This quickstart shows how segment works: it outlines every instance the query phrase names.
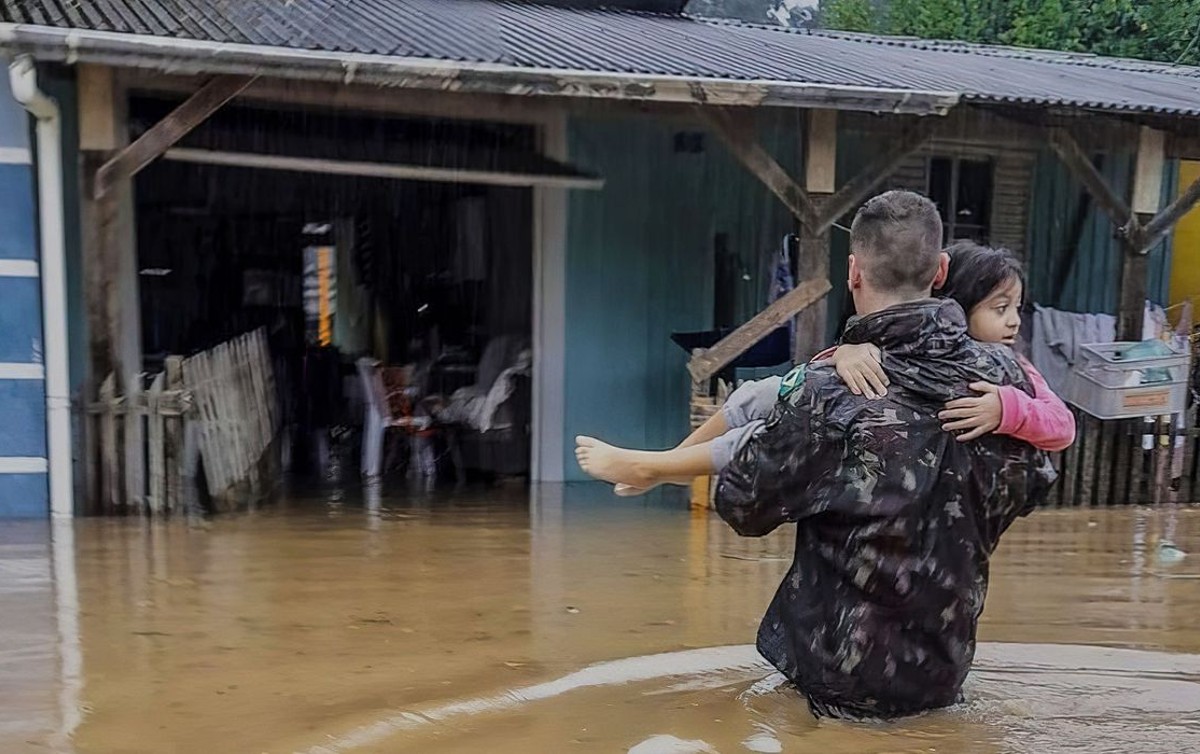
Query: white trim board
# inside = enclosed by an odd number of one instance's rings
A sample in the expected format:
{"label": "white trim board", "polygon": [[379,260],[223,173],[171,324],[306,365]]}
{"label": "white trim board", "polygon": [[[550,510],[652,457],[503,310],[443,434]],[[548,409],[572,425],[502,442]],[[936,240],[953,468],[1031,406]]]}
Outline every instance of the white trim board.
{"label": "white trim board", "polygon": [[44,474],[48,472],[48,462],[46,458],[26,457],[0,457],[0,474]]}
{"label": "white trim board", "polygon": [[9,259],[0,259],[0,277],[13,277],[36,278],[39,276],[39,266],[37,262],[33,260]]}
{"label": "white trim board", "polygon": [[15,164],[28,165],[32,164],[32,155],[30,149],[23,147],[0,147],[0,164]]}
{"label": "white trim board", "polygon": [[0,380],[41,380],[45,378],[45,369],[43,364],[39,363],[26,363],[0,362]]}

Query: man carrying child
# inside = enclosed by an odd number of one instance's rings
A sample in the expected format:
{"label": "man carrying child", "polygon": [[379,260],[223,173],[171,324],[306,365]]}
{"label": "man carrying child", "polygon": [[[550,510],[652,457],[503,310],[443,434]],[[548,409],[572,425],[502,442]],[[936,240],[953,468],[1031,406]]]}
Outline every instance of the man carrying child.
{"label": "man carrying child", "polygon": [[797,523],[795,559],[759,626],[758,650],[798,687],[816,714],[858,718],[890,718],[956,703],[974,655],[976,629],[986,593],[990,557],[1007,526],[1036,505],[1056,476],[1046,454],[1013,437],[990,433],[965,444],[943,429],[938,415],[948,401],[972,396],[971,383],[1011,384],[1031,393],[1030,383],[1009,348],[970,339],[963,309],[952,300],[929,298],[947,274],[940,217],[931,201],[911,192],[888,192],[865,203],[852,225],[849,282],[858,315],[846,327],[842,343],[878,346],[889,385],[886,395],[874,399],[852,392],[826,361],[797,368],[782,381],[777,402],[765,424],[741,438],[729,464],[721,472],[716,493],[716,510],[742,536],[763,536],[785,523]]}

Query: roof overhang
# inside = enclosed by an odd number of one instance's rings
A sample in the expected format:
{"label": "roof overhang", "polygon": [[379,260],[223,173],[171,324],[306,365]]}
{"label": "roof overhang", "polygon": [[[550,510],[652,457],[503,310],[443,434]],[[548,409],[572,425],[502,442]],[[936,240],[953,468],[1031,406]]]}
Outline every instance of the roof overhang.
{"label": "roof overhang", "polygon": [[768,80],[745,80],[603,71],[533,68],[490,63],[320,51],[274,46],[223,43],[176,38],[5,23],[0,25],[0,48],[12,55],[27,54],[42,62],[87,63],[189,75],[229,74],[366,84],[402,88],[446,90],[455,92],[632,100],[719,106],[779,106],[917,115],[944,115],[961,100],[956,92],[830,85]]}

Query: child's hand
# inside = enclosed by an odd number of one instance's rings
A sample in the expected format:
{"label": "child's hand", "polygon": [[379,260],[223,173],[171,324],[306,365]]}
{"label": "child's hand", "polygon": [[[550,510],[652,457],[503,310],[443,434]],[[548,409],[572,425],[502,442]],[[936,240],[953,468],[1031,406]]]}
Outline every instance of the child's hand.
{"label": "child's hand", "polygon": [[874,398],[885,396],[889,380],[881,365],[881,351],[877,346],[869,344],[840,345],[834,352],[831,358],[837,373],[853,394]]}
{"label": "child's hand", "polygon": [[959,442],[964,442],[972,440],[994,431],[1000,426],[1002,418],[1002,406],[999,395],[999,387],[988,382],[975,382],[968,387],[982,394],[978,397],[964,398],[948,402],[943,411],[939,413],[939,419],[943,421],[943,429],[950,432],[967,430],[956,438]]}

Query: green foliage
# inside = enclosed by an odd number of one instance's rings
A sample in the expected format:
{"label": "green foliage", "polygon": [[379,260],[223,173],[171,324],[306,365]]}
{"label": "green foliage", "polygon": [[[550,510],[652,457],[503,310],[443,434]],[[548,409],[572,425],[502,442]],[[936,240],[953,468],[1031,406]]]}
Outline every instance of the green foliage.
{"label": "green foliage", "polygon": [[[1200,65],[1200,0],[820,0],[817,17],[824,28],[1061,50]],[[689,9],[706,14],[763,21],[780,0],[693,0]]]}
{"label": "green foliage", "polygon": [[826,28],[857,32],[875,32],[880,31],[877,27],[878,10],[870,0],[822,0],[819,7],[820,15]]}

